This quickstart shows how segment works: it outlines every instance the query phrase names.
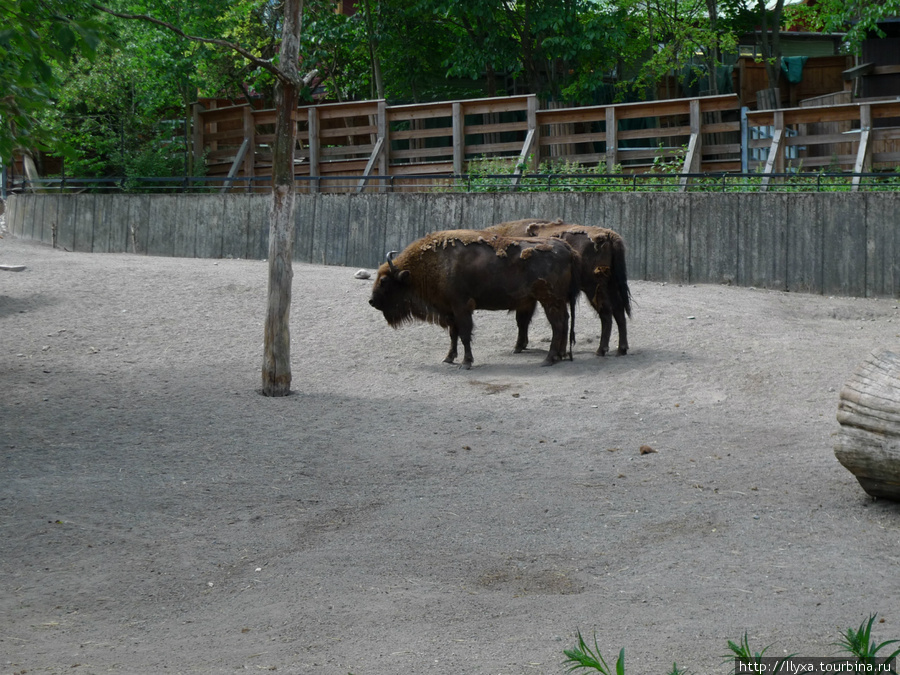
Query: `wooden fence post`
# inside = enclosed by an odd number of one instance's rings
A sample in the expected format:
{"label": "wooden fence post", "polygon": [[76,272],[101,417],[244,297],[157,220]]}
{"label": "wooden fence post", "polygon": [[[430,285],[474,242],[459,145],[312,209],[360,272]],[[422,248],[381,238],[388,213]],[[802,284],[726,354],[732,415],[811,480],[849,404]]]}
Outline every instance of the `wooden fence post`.
{"label": "wooden fence post", "polygon": [[[872,150],[870,140],[872,121],[871,105],[864,103],[860,105],[860,138],[854,170],[855,174],[870,172],[872,168],[871,155]],[[852,186],[851,191],[855,192],[859,190],[860,182],[860,175],[855,175],[852,180]]]}
{"label": "wooden fence post", "polygon": [[243,127],[244,141],[248,147],[243,162],[243,175],[245,179],[247,192],[252,192],[252,179],[254,175],[256,138],[255,137],[255,124],[251,106],[248,104],[243,110]]}
{"label": "wooden fence post", "polygon": [[[691,134],[682,170],[682,174],[696,173],[700,173],[702,153],[701,118],[700,99],[691,99],[689,104],[690,116],[690,132]],[[689,181],[688,176],[682,176],[680,180],[680,191],[686,191]]]}
{"label": "wooden fence post", "polygon": [[784,133],[784,112],[779,110],[774,112],[773,134],[763,176],[760,187],[760,192],[766,192],[770,183],[772,173],[784,173],[784,147],[783,143]]}
{"label": "wooden fence post", "polygon": [[526,111],[528,130],[525,135],[533,131],[533,135],[531,145],[531,154],[530,169],[535,172],[539,169],[541,157],[540,134],[540,129],[537,123],[537,118],[538,100],[536,94],[531,94],[527,100],[527,107]]}
{"label": "wooden fence post", "polygon": [[382,141],[382,147],[378,162],[378,171],[381,178],[379,191],[383,192],[387,192],[390,170],[390,144],[389,131],[390,127],[387,118],[387,107],[385,99],[378,102],[378,111],[377,132],[379,137]]}
{"label": "wooden fence post", "polygon": [[615,106],[606,106],[605,114],[606,120],[606,155],[607,173],[611,174],[615,173],[615,168],[617,164],[617,123]]}
{"label": "wooden fence post", "polygon": [[452,135],[453,157],[453,174],[460,175],[464,173],[465,159],[465,138],[464,119],[461,102],[455,100],[452,104]]}
{"label": "wooden fence post", "polygon": [[320,159],[319,117],[317,109],[312,105],[308,110],[309,155],[310,166],[309,173],[311,179],[309,187],[310,193],[319,192]]}

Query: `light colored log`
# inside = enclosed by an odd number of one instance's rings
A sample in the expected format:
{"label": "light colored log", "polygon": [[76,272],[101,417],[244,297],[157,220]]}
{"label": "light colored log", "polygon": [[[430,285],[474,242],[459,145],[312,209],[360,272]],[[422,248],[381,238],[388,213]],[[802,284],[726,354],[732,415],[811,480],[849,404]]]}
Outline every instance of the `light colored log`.
{"label": "light colored log", "polygon": [[875,497],[900,501],[900,354],[886,350],[875,352],[860,365],[841,391],[837,417],[842,429],[836,434],[834,452],[840,463],[852,473],[866,492]]}

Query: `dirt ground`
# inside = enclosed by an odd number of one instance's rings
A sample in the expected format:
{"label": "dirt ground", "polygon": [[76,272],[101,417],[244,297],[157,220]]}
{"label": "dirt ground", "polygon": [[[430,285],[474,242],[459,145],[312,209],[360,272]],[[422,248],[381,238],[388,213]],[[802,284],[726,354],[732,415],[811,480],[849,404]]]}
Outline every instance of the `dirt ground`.
{"label": "dirt ground", "polygon": [[841,632],[878,612],[875,638],[900,638],[900,505],[870,499],[832,454],[839,389],[873,349],[898,346],[900,315],[897,300],[834,298],[741,288],[632,282],[635,306],[627,357],[595,357],[600,322],[580,303],[575,361],[540,368],[550,335],[546,319],[535,320],[532,352],[514,355],[515,321],[503,312],[476,314],[475,367],[468,372],[442,363],[449,339],[437,326],[417,325],[394,331],[367,302],[372,282],[354,279],[355,269],[295,264],[292,322],[294,395],[280,400],[259,396],[266,269],[263,261],[177,259],[111,254],[77,254],[16,240],[0,239],[0,264],[26,266],[0,276],[0,673],[226,673],[243,670],[344,675],[557,675],[578,629],[596,637],[610,662],[625,648],[627,673],[665,675],[676,664],[695,673],[727,673],[726,642],[746,635],[756,651],[772,644],[769,654],[833,655]]}

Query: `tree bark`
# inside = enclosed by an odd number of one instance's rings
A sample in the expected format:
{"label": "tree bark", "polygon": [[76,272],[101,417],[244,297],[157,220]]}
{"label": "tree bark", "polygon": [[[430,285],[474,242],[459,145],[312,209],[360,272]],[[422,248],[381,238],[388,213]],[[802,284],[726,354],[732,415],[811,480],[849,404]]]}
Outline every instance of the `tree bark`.
{"label": "tree bark", "polygon": [[835,440],[834,453],[842,465],[854,474],[863,489],[874,497],[900,501],[900,354],[884,349],[875,352],[860,365],[841,391],[837,419],[841,426]]}
{"label": "tree bark", "polygon": [[380,62],[377,49],[377,42],[375,37],[371,6],[369,0],[365,0],[364,6],[367,36],[376,98],[381,99],[385,99],[385,91],[382,76]]}
{"label": "tree bark", "polygon": [[300,81],[298,68],[301,19],[303,0],[285,0],[283,29],[279,63],[283,76],[276,83],[276,118],[273,154],[273,184],[269,240],[267,308],[264,329],[264,355],[262,369],[262,394],[268,396],[289,396],[292,377],[290,359],[290,331],[289,327],[293,276],[292,265],[295,199],[294,182],[294,151],[296,143],[295,111]]}

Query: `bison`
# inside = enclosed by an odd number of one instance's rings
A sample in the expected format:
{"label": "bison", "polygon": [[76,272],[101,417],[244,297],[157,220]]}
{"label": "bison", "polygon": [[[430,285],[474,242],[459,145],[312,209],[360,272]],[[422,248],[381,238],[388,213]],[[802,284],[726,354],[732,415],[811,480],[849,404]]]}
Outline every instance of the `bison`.
{"label": "bison", "polygon": [[488,228],[484,231],[502,236],[537,236],[563,238],[582,256],[580,287],[601,318],[601,336],[597,354],[603,356],[608,352],[613,318],[616,322],[619,337],[618,354],[625,355],[628,350],[626,315],[631,316],[631,295],[627,280],[624,241],[618,233],[606,228],[568,224],[560,220],[526,219],[502,223]]}
{"label": "bison", "polygon": [[413,319],[433,323],[449,330],[451,347],[444,361],[452,364],[457,358],[458,339],[462,341],[464,352],[462,367],[468,369],[473,362],[471,343],[474,309],[515,311],[519,330],[516,350],[521,351],[528,342],[528,326],[538,303],[542,306],[552,327],[551,345],[543,365],[552,365],[566,356],[566,333],[569,328],[569,359],[574,341],[574,309],[579,291],[580,257],[563,239],[535,237],[510,237],[467,230],[451,230],[432,233],[412,243],[395,258],[393,250],[379,268],[369,303],[382,312],[388,323],[396,328]]}

